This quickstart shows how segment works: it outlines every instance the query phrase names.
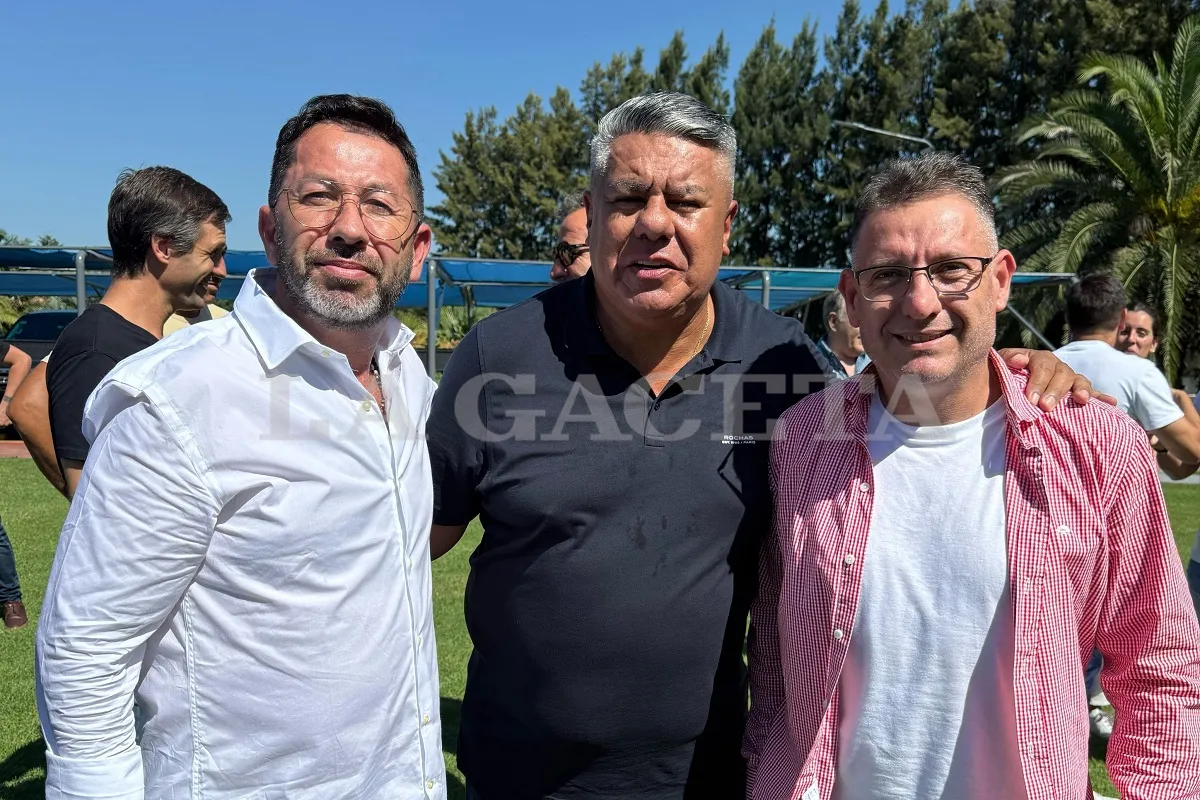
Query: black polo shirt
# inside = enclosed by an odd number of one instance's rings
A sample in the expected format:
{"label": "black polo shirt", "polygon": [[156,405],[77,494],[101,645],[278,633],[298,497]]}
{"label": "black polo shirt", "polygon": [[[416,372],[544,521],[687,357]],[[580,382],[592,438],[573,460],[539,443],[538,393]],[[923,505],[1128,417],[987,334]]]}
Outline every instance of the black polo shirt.
{"label": "black polo shirt", "polygon": [[457,346],[435,396],[428,427],[435,496],[434,522],[453,526],[481,516],[484,538],[472,557],[464,609],[473,647],[462,713],[457,765],[483,800],[735,798],[744,796],[744,765],[740,753],[747,699],[742,653],[750,601],[755,590],[759,544],[772,516],[767,464],[770,428],[787,407],[824,384],[813,345],[795,320],[778,316],[723,284],[714,284],[714,324],[707,346],[654,398],[637,370],[610,350],[594,318],[594,287],[590,273],[481,321]]}

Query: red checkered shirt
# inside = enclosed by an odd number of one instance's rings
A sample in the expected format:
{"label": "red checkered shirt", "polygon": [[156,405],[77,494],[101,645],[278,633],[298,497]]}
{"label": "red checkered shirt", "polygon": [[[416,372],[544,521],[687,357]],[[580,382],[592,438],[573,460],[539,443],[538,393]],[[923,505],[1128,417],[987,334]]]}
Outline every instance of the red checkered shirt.
{"label": "red checkered shirt", "polygon": [[[1125,415],[1101,403],[1063,403],[1047,414],[1024,398],[1025,376],[1010,371],[993,351],[990,365],[999,378],[1007,411],[1005,494],[1008,557],[1015,619],[1015,688],[1017,735],[1029,800],[1091,800],[1088,773],[1089,712],[1081,672],[1095,645],[1104,656],[1103,688],[1116,710],[1116,724],[1108,748],[1109,773],[1124,800],[1200,798],[1200,634],[1171,531],[1158,477],[1144,433]],[[780,419],[770,451],[776,522],[763,551],[758,598],[753,606],[749,654],[752,703],[744,748],[749,770],[749,796],[755,800],[828,800],[832,794],[838,757],[839,681],[857,613],[873,500],[873,468],[866,442],[867,416],[875,378],[873,369],[802,400]]]}

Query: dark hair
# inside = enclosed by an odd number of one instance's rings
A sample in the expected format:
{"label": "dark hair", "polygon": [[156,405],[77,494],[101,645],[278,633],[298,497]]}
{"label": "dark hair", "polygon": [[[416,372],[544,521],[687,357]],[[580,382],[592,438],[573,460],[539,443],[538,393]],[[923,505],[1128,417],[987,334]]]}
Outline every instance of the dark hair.
{"label": "dark hair", "polygon": [[135,170],[126,170],[121,173],[111,194],[108,207],[108,235],[113,254],[112,274],[114,278],[135,277],[143,272],[152,236],[169,238],[172,251],[181,254],[190,253],[199,236],[201,224],[208,222],[222,229],[231,218],[228,208],[215,192],[179,170],[162,165]]}
{"label": "dark hair", "polygon": [[958,155],[937,151],[926,151],[915,157],[894,160],[887,163],[869,181],[857,200],[851,231],[850,243],[853,250],[865,219],[873,213],[942,195],[955,194],[965,197],[975,207],[995,238],[995,212],[992,198],[982,171]]}
{"label": "dark hair", "polygon": [[1103,274],[1092,274],[1072,284],[1066,294],[1066,321],[1071,333],[1075,337],[1098,331],[1106,331],[1118,326],[1126,301],[1126,293],[1122,282],[1114,276]]}
{"label": "dark hair", "polygon": [[332,123],[351,131],[375,136],[395,146],[402,154],[408,170],[408,186],[418,221],[423,218],[423,186],[415,148],[404,129],[388,106],[376,99],[345,94],[332,94],[313,97],[280,130],[275,147],[270,180],[268,204],[273,204],[283,188],[283,178],[288,168],[295,162],[295,144],[306,131],[321,123]]}
{"label": "dark hair", "polygon": [[1158,333],[1159,315],[1156,309],[1147,303],[1139,301],[1128,306],[1128,311],[1145,313],[1150,317],[1151,323],[1151,335],[1157,339]]}

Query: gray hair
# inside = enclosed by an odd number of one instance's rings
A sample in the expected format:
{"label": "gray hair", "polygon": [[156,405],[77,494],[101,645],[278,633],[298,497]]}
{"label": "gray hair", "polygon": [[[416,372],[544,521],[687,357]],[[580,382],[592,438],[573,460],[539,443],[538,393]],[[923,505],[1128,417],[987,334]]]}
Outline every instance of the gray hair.
{"label": "gray hair", "polygon": [[600,121],[590,145],[590,180],[594,186],[597,179],[607,171],[613,142],[620,136],[638,133],[649,134],[662,134],[683,139],[716,151],[720,159],[726,162],[731,187],[737,152],[736,132],[727,119],[693,97],[677,92],[656,92],[632,98],[606,114]]}
{"label": "gray hair", "polygon": [[568,216],[583,207],[583,193],[580,191],[569,192],[561,196],[556,207],[556,212],[557,218],[560,222]]}
{"label": "gray hair", "polygon": [[926,151],[915,157],[893,160],[872,177],[857,200],[851,233],[850,246],[853,253],[861,229],[867,217],[874,213],[910,203],[935,197],[954,194],[962,196],[972,204],[987,227],[993,251],[998,249],[993,200],[982,171],[958,155],[939,151]]}
{"label": "gray hair", "polygon": [[840,319],[845,319],[846,310],[844,299],[840,291],[835,289],[835,290],[826,294],[822,304],[822,321],[827,329],[829,314],[835,314]]}

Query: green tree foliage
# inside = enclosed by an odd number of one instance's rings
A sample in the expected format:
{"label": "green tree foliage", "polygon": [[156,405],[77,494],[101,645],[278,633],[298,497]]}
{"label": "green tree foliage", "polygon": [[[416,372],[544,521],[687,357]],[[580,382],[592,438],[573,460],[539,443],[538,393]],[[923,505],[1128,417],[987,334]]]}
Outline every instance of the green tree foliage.
{"label": "green tree foliage", "polygon": [[580,188],[586,163],[586,144],[582,117],[565,89],[559,88],[550,100],[548,110],[539,97],[531,94],[503,124],[497,122],[495,108],[468,114],[463,131],[455,134],[451,155],[443,154],[435,175],[445,200],[429,210],[441,252],[460,256],[525,260],[545,260],[556,236],[555,207],[560,193]]}
{"label": "green tree foliage", "polygon": [[556,204],[563,194],[585,188],[588,159],[587,144],[600,117],[625,100],[648,91],[671,90],[688,92],[724,112],[731,103],[725,80],[730,51],[722,35],[691,66],[681,30],[660,53],[658,65],[651,74],[643,67],[643,50],[614,56],[606,66],[596,62],[582,82],[578,107],[567,90],[560,86],[547,105],[532,93],[516,111],[501,123],[494,107],[467,114],[463,130],[454,134],[454,144],[433,173],[445,200],[429,210],[439,252],[445,255],[526,260],[547,260],[557,237]]}
{"label": "green tree foliage", "polygon": [[739,155],[735,193],[740,205],[731,248],[736,263],[786,266],[823,264],[824,251],[818,218],[826,204],[820,187],[819,159],[814,157],[824,146],[830,126],[822,99],[824,90],[816,68],[818,55],[815,25],[807,21],[788,49],[776,41],[776,29],[773,21],[764,31],[740,69],[735,82],[736,105],[731,121],[739,133]]}
{"label": "green tree foliage", "polygon": [[[850,122],[929,141],[938,149],[960,152],[990,174],[1022,163],[1054,161],[1063,144],[1047,136],[1019,135],[1025,120],[1049,113],[1053,99],[1076,89],[1079,69],[1091,52],[1123,53],[1146,63],[1171,52],[1173,37],[1200,0],[902,0],[884,0],[865,15],[858,0],[844,0],[839,16],[823,42],[808,20],[788,43],[771,21],[728,83],[729,51],[723,35],[697,58],[690,58],[682,31],[675,34],[651,65],[641,47],[591,66],[574,95],[561,88],[547,104],[532,96],[503,121],[492,108],[470,113],[435,174],[446,201],[430,211],[440,252],[457,255],[546,259],[555,237],[554,201],[563,193],[584,186],[588,143],[602,114],[628,98],[652,90],[671,89],[688,92],[731,116],[740,144],[735,193],[741,207],[733,229],[731,261],[743,264],[840,267],[847,263],[847,238],[855,199],[874,170],[888,159],[917,152],[927,145],[846,125]],[[1005,192],[997,214],[1002,231],[1022,230],[1021,260],[1038,251],[1029,231],[1069,219],[1082,197],[1066,184],[1054,184],[1033,193]],[[1092,71],[1085,89],[1103,92],[1113,78],[1105,71]],[[1175,283],[1171,303],[1200,307]],[[1169,291],[1161,287],[1147,296],[1167,304]],[[1190,335],[1186,314],[1173,335]],[[1139,270],[1130,286],[1143,292]],[[1050,267],[1049,262],[1036,257],[1029,265]],[[1075,261],[1052,268],[1075,269]]]}
{"label": "green tree foliage", "polygon": [[49,247],[58,247],[62,245],[54,236],[47,234],[43,234],[35,241],[28,238],[11,234],[4,229],[0,229],[0,246],[26,246]]}
{"label": "green tree foliage", "polygon": [[[1097,54],[1085,58],[1077,78],[1081,88],[1064,93],[1022,129],[1020,140],[1041,142],[1036,159],[1001,170],[995,183],[1002,197],[1020,203],[1037,203],[1050,194],[1054,212],[1029,220],[1006,235],[1005,243],[1030,253],[1023,265],[1029,270],[1080,272],[1111,269],[1125,280],[1134,297],[1150,300],[1163,310],[1160,338],[1164,344],[1164,368],[1171,381],[1179,369],[1183,331],[1194,331],[1200,323],[1200,107],[1200,17],[1183,22],[1169,62],[1157,56],[1152,67],[1132,56]],[[1040,322],[1046,323],[1050,310],[1044,301],[1037,309]]]}

